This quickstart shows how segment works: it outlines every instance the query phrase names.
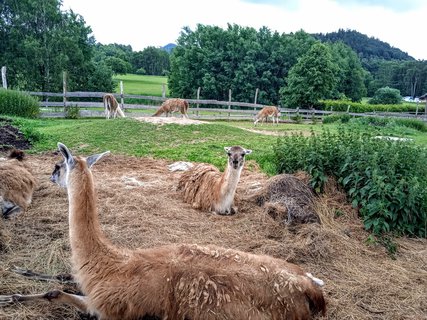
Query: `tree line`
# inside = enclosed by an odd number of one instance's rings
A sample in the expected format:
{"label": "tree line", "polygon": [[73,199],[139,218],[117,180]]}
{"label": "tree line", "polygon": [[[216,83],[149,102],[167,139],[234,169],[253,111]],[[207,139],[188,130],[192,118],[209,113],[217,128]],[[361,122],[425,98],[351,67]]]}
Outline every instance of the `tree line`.
{"label": "tree line", "polygon": [[97,43],[83,17],[71,11],[60,11],[61,0],[46,0],[41,2],[36,0],[3,0],[0,9],[0,64],[8,66],[8,80],[10,87],[23,90],[56,92],[62,90],[62,71],[67,71],[69,91],[114,91],[115,84],[112,78],[114,74],[131,73],[154,75],[167,75],[170,92],[172,96],[192,98],[196,96],[197,88],[201,87],[201,98],[221,100],[227,100],[231,88],[233,101],[253,102],[255,93],[258,88],[257,101],[262,104],[279,104],[290,107],[315,107],[320,99],[347,99],[359,102],[364,96],[373,96],[377,90],[386,87],[397,89],[403,96],[417,96],[427,92],[427,61],[416,61],[408,55],[375,39],[370,39],[354,31],[340,31],[332,36],[310,35],[302,30],[289,34],[279,33],[263,27],[258,30],[233,24],[228,25],[225,29],[219,27],[199,24],[194,30],[184,26],[177,41],[177,45],[170,54],[160,48],[148,47],[141,51],[133,51],[130,45]]}

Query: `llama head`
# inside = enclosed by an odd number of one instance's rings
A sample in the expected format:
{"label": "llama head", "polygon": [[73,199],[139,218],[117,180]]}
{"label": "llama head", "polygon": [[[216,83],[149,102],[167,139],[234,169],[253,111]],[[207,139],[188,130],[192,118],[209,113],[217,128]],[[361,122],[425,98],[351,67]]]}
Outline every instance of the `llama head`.
{"label": "llama head", "polygon": [[245,155],[252,153],[252,150],[242,148],[242,147],[238,146],[235,146],[231,147],[224,147],[225,150],[228,156],[228,165],[234,169],[238,169],[243,167],[245,159]]}
{"label": "llama head", "polygon": [[[68,148],[62,143],[58,142],[58,149],[64,158],[63,161],[56,163],[50,179],[52,182],[57,184],[62,187],[67,188],[68,178],[70,173],[74,168],[76,163],[75,159]],[[111,151],[107,151],[101,154],[97,154],[87,157],[85,161],[89,169],[99,160],[105,155]]]}

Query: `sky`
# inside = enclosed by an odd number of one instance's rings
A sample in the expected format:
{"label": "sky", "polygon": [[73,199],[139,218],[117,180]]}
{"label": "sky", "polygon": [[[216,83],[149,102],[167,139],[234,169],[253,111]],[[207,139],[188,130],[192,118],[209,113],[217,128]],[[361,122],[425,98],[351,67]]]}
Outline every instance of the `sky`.
{"label": "sky", "polygon": [[212,25],[226,28],[227,23],[258,29],[264,26],[280,33],[289,33],[301,30],[310,33],[325,33],[337,31],[341,29],[351,29],[386,42],[419,60],[427,60],[427,46],[424,41],[427,23],[427,1],[423,0],[261,0],[158,0],[151,1],[133,0],[108,1],[101,0],[63,0],[62,10],[71,10],[81,15],[92,30],[96,41],[105,44],[114,43],[130,45],[134,51],[140,51],[149,46],[160,47],[177,40],[183,27],[189,27],[195,31],[197,24]]}

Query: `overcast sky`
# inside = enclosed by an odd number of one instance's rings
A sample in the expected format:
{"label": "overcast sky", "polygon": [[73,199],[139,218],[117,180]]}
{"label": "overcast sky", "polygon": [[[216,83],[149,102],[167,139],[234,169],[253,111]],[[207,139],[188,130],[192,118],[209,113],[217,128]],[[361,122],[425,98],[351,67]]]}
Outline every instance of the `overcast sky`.
{"label": "overcast sky", "polygon": [[283,0],[159,0],[149,1],[127,0],[114,1],[96,0],[63,0],[63,10],[70,9],[83,16],[87,24],[92,28],[95,39],[102,44],[117,43],[131,45],[134,51],[139,51],[148,46],[163,46],[169,43],[175,43],[183,27],[188,26],[194,31],[197,24],[214,25],[226,28],[227,22],[258,29],[264,25],[271,30],[286,33],[295,32],[302,29],[309,33],[324,33],[336,31],[340,28],[354,30],[388,43],[392,46],[398,48],[419,60],[427,60],[427,47],[425,43],[427,0]]}

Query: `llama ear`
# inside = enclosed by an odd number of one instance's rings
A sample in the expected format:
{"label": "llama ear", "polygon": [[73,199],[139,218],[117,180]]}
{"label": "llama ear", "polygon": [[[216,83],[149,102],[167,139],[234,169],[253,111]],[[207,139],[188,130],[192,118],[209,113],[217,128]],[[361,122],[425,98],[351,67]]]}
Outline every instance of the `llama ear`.
{"label": "llama ear", "polygon": [[231,147],[224,147],[225,152],[227,152],[228,153],[231,149]]}
{"label": "llama ear", "polygon": [[88,157],[87,156],[86,162],[89,168],[90,168],[99,160],[106,155],[110,153],[110,151],[106,151],[106,152],[99,154],[92,155]]}
{"label": "llama ear", "polygon": [[70,151],[65,145],[60,142],[57,143],[58,149],[64,158],[66,164],[70,167],[72,167],[75,163],[74,159]]}
{"label": "llama ear", "polygon": [[245,149],[245,154],[251,154],[252,152],[253,151],[249,149]]}

